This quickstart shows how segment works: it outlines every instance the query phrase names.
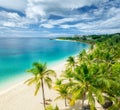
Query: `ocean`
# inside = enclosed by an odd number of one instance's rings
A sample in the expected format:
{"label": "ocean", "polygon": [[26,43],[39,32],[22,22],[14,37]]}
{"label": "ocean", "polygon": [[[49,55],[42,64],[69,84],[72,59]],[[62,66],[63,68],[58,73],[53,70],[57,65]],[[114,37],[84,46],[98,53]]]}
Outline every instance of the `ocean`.
{"label": "ocean", "polygon": [[[68,41],[50,40],[51,39],[39,38],[0,38],[0,87],[2,87],[4,85],[9,85],[9,83],[13,81],[17,78],[26,76],[29,73],[26,73],[26,70],[30,69],[32,65],[33,62],[39,61],[43,63],[47,63],[47,65],[50,65],[55,63],[58,61],[65,59],[70,56],[75,55],[84,49],[88,49],[89,47],[89,45],[84,43]],[[17,80],[18,82],[21,80]]]}

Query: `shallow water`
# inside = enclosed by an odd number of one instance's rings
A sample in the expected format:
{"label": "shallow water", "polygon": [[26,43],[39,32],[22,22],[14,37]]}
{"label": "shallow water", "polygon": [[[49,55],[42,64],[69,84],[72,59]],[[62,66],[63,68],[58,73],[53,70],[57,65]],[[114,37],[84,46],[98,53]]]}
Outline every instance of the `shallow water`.
{"label": "shallow water", "polygon": [[15,78],[26,74],[25,71],[30,68],[33,62],[38,61],[45,62],[49,65],[60,60],[67,58],[68,56],[77,54],[79,52],[84,49],[86,49],[90,46],[88,44],[76,42],[64,41],[51,40],[47,39],[37,38],[0,38],[0,85],[1,85],[5,83],[9,80],[13,80]]}

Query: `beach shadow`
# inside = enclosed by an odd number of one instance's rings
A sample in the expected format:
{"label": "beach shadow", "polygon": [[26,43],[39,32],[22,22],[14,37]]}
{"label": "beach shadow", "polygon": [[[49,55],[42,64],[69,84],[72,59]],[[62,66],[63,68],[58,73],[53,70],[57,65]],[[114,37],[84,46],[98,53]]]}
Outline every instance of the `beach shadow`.
{"label": "beach shadow", "polygon": [[68,106],[62,109],[59,110],[81,110],[81,106],[80,101],[77,101],[75,105],[73,106]]}
{"label": "beach shadow", "polygon": [[[52,101],[51,99],[46,99],[45,102],[46,105],[51,105]],[[43,104],[43,102],[39,102],[42,104]]]}

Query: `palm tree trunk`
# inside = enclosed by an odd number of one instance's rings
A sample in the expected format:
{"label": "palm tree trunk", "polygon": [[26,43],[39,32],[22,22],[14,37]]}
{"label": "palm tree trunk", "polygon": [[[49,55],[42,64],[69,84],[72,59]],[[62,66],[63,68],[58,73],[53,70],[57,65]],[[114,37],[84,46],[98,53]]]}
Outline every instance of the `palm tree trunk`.
{"label": "palm tree trunk", "polygon": [[46,106],[45,108],[45,95],[44,90],[43,79],[41,79],[42,90],[43,98],[44,110],[45,110]]}
{"label": "palm tree trunk", "polygon": [[67,106],[67,101],[65,96],[65,106]]}
{"label": "palm tree trunk", "polygon": [[81,107],[82,105],[81,109],[82,107],[82,110],[84,110],[84,104],[85,96],[85,92],[83,95],[82,103]]}

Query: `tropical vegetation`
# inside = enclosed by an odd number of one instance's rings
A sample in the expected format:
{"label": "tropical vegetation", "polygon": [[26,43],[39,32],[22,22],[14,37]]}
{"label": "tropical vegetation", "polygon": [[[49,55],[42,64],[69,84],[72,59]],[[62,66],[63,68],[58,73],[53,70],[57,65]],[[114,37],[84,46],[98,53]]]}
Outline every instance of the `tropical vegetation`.
{"label": "tropical vegetation", "polygon": [[[65,100],[65,106],[71,106],[75,105],[77,101],[80,101],[80,106],[78,107],[84,110],[85,106],[88,106],[90,110],[94,110],[97,109],[96,106],[96,102],[100,104],[104,109],[113,110],[119,110],[120,106],[120,35],[118,32],[117,34],[105,35],[95,35],[79,37],[80,36],[72,37],[65,38],[63,37],[59,39],[68,40],[72,40],[88,42],[92,44],[91,47],[87,53],[85,49],[81,52],[79,54],[76,58],[71,56],[67,59],[67,62],[66,67],[61,76],[58,80],[57,78],[56,81],[54,88],[59,94],[59,96],[55,99],[57,99],[61,98]],[[37,93],[39,88],[41,84],[42,85],[43,93],[44,107],[45,105],[45,100],[44,93],[43,80],[47,82],[48,86],[51,87],[51,80],[48,75],[52,75],[55,76],[55,73],[51,70],[46,70],[46,65],[35,63],[33,68],[28,71],[28,72],[32,72],[34,75],[34,77],[28,80],[28,85],[30,85],[33,83],[37,84],[36,85],[36,89],[35,94]],[[51,108],[52,110],[52,105]]]}
{"label": "tropical vegetation", "polygon": [[[91,39],[98,39],[96,40],[91,40],[92,44],[91,48],[90,48],[88,54],[84,49],[78,56],[76,61],[74,57],[70,56],[67,61],[68,62],[65,70],[60,79],[62,79],[61,84],[59,85],[60,89],[61,87],[67,89],[67,94],[68,100],[69,104],[72,105],[78,100],[81,100],[81,109],[84,109],[85,103],[85,99],[90,108],[90,110],[96,110],[95,105],[97,101],[103,108],[106,108],[112,110],[119,110],[120,106],[120,98],[119,100],[120,94],[120,34],[114,34],[109,36],[107,35],[101,36],[101,37],[96,35],[94,36],[89,36],[89,41],[91,37]],[[76,38],[71,37],[73,38],[67,38],[68,40],[70,39],[72,40]],[[84,41],[88,39],[84,37]],[[95,44],[94,41],[96,42]]]}

